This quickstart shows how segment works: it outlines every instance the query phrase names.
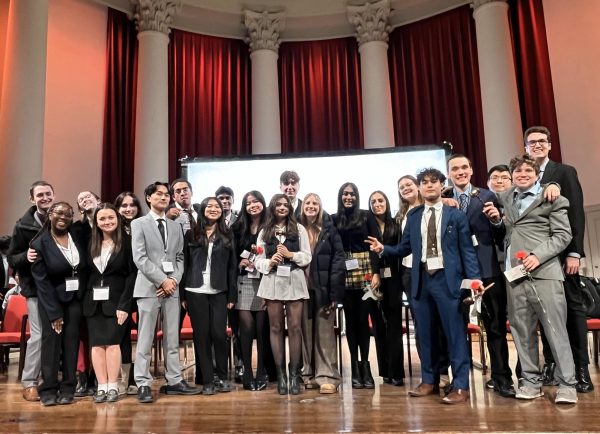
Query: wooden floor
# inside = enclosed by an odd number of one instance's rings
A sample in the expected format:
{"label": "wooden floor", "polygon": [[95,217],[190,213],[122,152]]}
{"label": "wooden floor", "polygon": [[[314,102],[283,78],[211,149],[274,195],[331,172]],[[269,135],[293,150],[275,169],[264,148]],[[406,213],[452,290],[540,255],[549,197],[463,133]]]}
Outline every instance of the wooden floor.
{"label": "wooden floor", "polygon": [[[7,374],[0,374],[0,432],[126,433],[253,432],[521,432],[580,432],[600,430],[600,391],[579,396],[579,404],[572,406],[558,406],[553,403],[555,388],[546,388],[544,397],[529,402],[502,398],[483,387],[486,379],[478,369],[471,372],[471,399],[468,405],[452,406],[442,405],[436,397],[414,398],[406,396],[410,386],[396,387],[381,383],[381,377],[376,377],[376,388],[372,390],[353,390],[350,386],[349,363],[344,362],[344,383],[337,395],[319,395],[318,391],[303,391],[299,396],[278,396],[272,383],[266,391],[256,392],[243,391],[238,384],[233,392],[211,396],[179,397],[158,396],[154,404],[139,405],[133,396],[113,404],[93,404],[89,398],[78,400],[74,405],[45,408],[39,404],[24,401],[21,396],[21,387],[17,380],[17,362],[15,353]],[[413,346],[413,376],[407,384],[416,385],[419,381],[418,359]],[[600,386],[600,371],[592,364],[590,368],[594,383]],[[185,371],[185,378],[193,380],[193,367]],[[158,379],[152,389],[156,392],[164,380]],[[511,342],[511,366],[515,361],[514,347]]]}

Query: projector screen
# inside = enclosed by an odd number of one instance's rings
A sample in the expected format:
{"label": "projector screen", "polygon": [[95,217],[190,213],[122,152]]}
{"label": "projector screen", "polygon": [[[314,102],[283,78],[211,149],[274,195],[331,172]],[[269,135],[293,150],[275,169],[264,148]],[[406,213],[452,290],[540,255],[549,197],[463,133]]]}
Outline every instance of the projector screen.
{"label": "projector screen", "polygon": [[235,198],[233,209],[239,210],[243,195],[250,190],[260,190],[268,204],[272,196],[280,192],[279,179],[282,172],[289,170],[297,172],[300,178],[298,198],[302,199],[309,193],[316,193],[321,197],[324,209],[331,214],[337,212],[337,196],[340,186],[346,182],[352,182],[357,185],[360,195],[360,207],[368,210],[368,200],[371,193],[376,190],[381,190],[389,197],[393,214],[399,208],[397,182],[400,177],[409,174],[415,176],[420,169],[434,167],[447,174],[445,152],[440,146],[427,146],[369,150],[341,153],[334,153],[258,155],[245,158],[238,157],[189,159],[182,162],[183,175],[191,183],[193,190],[193,202],[200,203],[205,197],[213,196],[218,187],[223,185],[233,189]]}

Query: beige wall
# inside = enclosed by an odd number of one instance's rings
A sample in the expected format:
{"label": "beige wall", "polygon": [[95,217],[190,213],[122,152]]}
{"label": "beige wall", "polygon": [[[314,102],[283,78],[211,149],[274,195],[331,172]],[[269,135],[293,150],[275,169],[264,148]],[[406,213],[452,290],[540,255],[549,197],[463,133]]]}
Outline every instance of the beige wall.
{"label": "beige wall", "polygon": [[92,190],[100,194],[106,66],[106,42],[107,8],[87,0],[51,0],[49,4],[47,71],[43,166],[43,178],[54,184],[58,198],[68,201],[75,206],[77,193],[81,190]]}
{"label": "beige wall", "polygon": [[600,169],[600,27],[597,22],[600,15],[600,0],[543,0],[555,98],[563,161],[576,167],[584,190],[584,201],[586,206],[600,204],[600,189],[598,185]]}

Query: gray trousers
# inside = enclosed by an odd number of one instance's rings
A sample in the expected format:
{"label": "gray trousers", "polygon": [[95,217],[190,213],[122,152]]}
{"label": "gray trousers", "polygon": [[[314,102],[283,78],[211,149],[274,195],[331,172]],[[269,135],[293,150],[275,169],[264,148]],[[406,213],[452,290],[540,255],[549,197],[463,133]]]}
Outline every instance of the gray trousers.
{"label": "gray trousers", "polygon": [[27,342],[27,346],[21,383],[24,388],[26,388],[38,385],[38,381],[41,371],[41,336],[42,332],[38,306],[38,297],[28,297],[27,302],[28,316],[30,331],[30,337]]}
{"label": "gray trousers", "polygon": [[534,279],[535,289],[529,279],[516,283],[507,284],[508,306],[508,315],[512,333],[522,367],[522,376],[526,384],[531,387],[542,388],[542,377],[539,362],[538,321],[542,324],[556,363],[555,377],[559,382],[560,386],[576,386],[574,363],[566,327],[566,303],[562,281]]}
{"label": "gray trousers", "polygon": [[341,382],[341,377],[338,369],[336,347],[336,339],[334,329],[336,310],[332,308],[327,315],[321,308],[311,310],[312,304],[312,300],[304,300],[302,323],[301,322],[302,334],[302,343],[303,367],[302,374],[305,384],[315,383],[320,386],[324,384],[332,384],[337,387]]}
{"label": "gray trousers", "polygon": [[165,377],[169,385],[174,385],[182,381],[179,353],[179,329],[180,299],[171,297],[163,298],[150,297],[138,299],[138,338],[134,368],[135,383],[138,387],[151,386],[153,378],[150,372],[152,346],[155,334],[156,324],[160,311],[162,310],[163,347],[165,364]]}

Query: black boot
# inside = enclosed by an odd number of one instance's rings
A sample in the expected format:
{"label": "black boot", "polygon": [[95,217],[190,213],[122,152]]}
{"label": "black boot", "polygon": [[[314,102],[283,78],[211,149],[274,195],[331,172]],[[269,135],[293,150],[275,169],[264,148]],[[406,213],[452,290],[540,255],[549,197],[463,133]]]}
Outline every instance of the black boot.
{"label": "black boot", "polygon": [[375,385],[374,384],[374,380],[371,373],[370,364],[368,361],[363,361],[362,364],[362,376],[364,387],[367,389],[374,389]]}
{"label": "black boot", "polygon": [[288,393],[288,379],[286,370],[285,366],[281,366],[277,367],[277,389],[279,394],[282,395],[287,395]]}
{"label": "black boot", "polygon": [[352,361],[352,388],[356,389],[360,389],[364,388],[364,386],[362,378],[361,367],[360,362],[356,361]]}
{"label": "black boot", "polygon": [[554,376],[556,365],[554,362],[548,362],[550,363],[545,363],[542,372],[542,381],[544,386],[554,386],[558,385],[558,383]]}
{"label": "black boot", "polygon": [[591,380],[588,368],[587,366],[580,366],[582,367],[577,367],[575,372],[577,381],[576,388],[577,392],[582,393],[588,393],[594,391],[594,386]]}
{"label": "black boot", "polygon": [[293,395],[298,395],[300,392],[300,384],[301,376],[300,371],[297,366],[290,363],[289,367],[290,381],[289,389],[289,393]]}
{"label": "black boot", "polygon": [[88,379],[87,374],[84,372],[77,371],[76,374],[77,383],[74,395],[76,397],[83,397],[88,396],[88,386],[87,388]]}

